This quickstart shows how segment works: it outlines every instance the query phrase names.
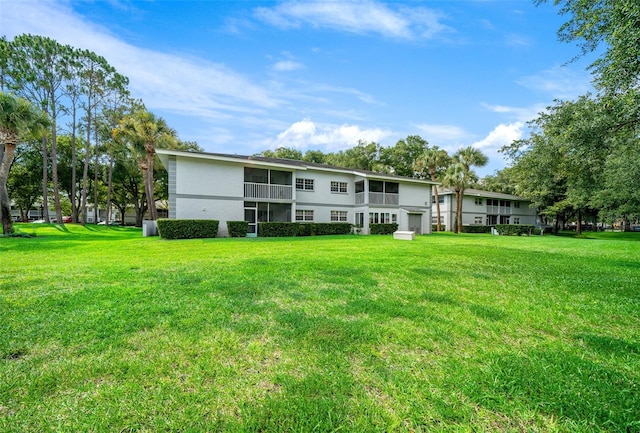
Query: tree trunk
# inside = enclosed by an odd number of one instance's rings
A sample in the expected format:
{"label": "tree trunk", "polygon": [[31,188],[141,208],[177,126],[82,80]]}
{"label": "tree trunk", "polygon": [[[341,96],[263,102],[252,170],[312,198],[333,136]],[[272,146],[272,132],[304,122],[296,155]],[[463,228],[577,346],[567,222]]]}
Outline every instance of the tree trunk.
{"label": "tree trunk", "polygon": [[[62,215],[60,197],[58,175],[57,152],[57,128],[56,117],[57,115],[54,101],[52,102],[52,110],[51,119],[52,119],[51,134],[52,141],[51,146],[52,174],[52,179],[54,199],[54,206],[56,214],[56,222],[61,225],[62,221]],[[53,95],[50,95],[52,101],[54,100]]]}
{"label": "tree trunk", "polygon": [[42,202],[43,206],[43,218],[46,223],[50,223],[50,219],[48,205],[48,150],[46,137],[43,137],[42,142],[42,146],[43,152],[42,156],[43,160],[43,168],[42,191],[43,198]]}
{"label": "tree trunk", "polygon": [[464,192],[464,189],[460,189],[462,190],[456,192],[456,218],[457,224],[456,233],[462,233],[462,210],[463,206],[462,204]]}
{"label": "tree trunk", "polygon": [[455,215],[454,222],[453,232],[457,234],[458,232],[459,234],[458,227],[458,223],[459,225],[458,218],[458,203],[459,191],[456,190],[455,193],[456,206],[455,207],[456,211]]}
{"label": "tree trunk", "polygon": [[115,155],[109,155],[109,160],[107,180],[107,187],[106,210],[106,223],[109,224],[112,219],[111,212],[111,198],[113,186],[112,183],[112,177],[115,159]]}
{"label": "tree trunk", "polygon": [[96,147],[94,163],[94,183],[93,187],[94,195],[94,216],[95,214],[94,222],[96,223],[100,222],[99,214],[98,193],[99,168],[99,159],[97,143],[97,136],[96,139]]}
{"label": "tree trunk", "polygon": [[5,139],[4,155],[0,163],[0,212],[3,230],[4,235],[13,233],[13,225],[10,200],[8,195],[7,184],[8,175],[15,156],[16,142],[17,144],[18,137],[9,137]]}
{"label": "tree trunk", "polygon": [[441,212],[439,200],[439,195],[438,190],[436,185],[433,186],[436,208],[437,219],[436,228],[436,232],[440,232],[441,230]]}
{"label": "tree trunk", "polygon": [[72,155],[71,180],[71,203],[72,209],[71,214],[73,224],[78,222],[78,207],[76,202],[77,188],[76,182],[77,172],[77,154],[76,133],[77,129],[76,120],[76,109],[75,104],[73,105],[72,124],[71,149]]}
{"label": "tree trunk", "polygon": [[580,235],[582,232],[582,223],[581,219],[582,217],[581,212],[579,209],[577,212],[576,231],[576,235]]}
{"label": "tree trunk", "polygon": [[146,173],[146,177],[144,177],[145,185],[145,192],[147,196],[147,207],[150,220],[157,220],[157,210],[155,205],[154,194],[154,186],[153,171],[155,152],[147,151]]}
{"label": "tree trunk", "polygon": [[86,147],[86,151],[83,169],[83,175],[81,197],[81,213],[82,215],[81,222],[83,225],[87,224],[87,205],[88,181],[88,171],[90,158],[91,148],[90,141],[87,141]]}

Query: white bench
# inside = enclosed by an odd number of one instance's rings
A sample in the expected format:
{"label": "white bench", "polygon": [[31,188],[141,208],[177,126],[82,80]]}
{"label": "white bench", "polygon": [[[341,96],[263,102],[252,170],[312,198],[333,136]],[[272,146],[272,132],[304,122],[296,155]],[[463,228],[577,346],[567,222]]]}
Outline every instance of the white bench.
{"label": "white bench", "polygon": [[415,238],[415,232],[413,231],[396,231],[392,234],[394,239],[403,240],[414,240]]}

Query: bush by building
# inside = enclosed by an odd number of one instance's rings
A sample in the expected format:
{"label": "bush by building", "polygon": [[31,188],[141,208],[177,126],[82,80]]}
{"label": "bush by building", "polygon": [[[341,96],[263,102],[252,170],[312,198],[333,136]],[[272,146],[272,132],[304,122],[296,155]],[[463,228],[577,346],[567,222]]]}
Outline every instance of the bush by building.
{"label": "bush by building", "polygon": [[175,219],[159,219],[157,222],[159,234],[164,239],[181,239],[204,238],[216,238],[220,221],[216,220]]}

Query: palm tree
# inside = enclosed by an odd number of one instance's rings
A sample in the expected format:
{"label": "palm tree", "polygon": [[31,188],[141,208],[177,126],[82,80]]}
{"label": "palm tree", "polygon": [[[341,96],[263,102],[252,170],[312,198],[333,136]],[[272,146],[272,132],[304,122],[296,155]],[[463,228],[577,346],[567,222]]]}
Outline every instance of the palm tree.
{"label": "palm tree", "polygon": [[456,199],[456,220],[454,230],[457,234],[462,232],[462,216],[464,192],[472,183],[477,181],[477,176],[472,168],[485,166],[489,160],[481,151],[470,146],[459,150],[454,154],[453,159],[454,163],[448,169],[443,179],[444,186],[452,187],[455,193]]}
{"label": "palm tree", "polygon": [[0,214],[2,222],[3,234],[9,234],[13,232],[13,223],[11,215],[11,206],[7,188],[7,183],[9,172],[15,157],[15,151],[21,137],[27,134],[40,132],[48,123],[47,119],[42,112],[34,108],[32,104],[25,99],[17,98],[4,93],[0,93],[0,144],[3,150],[0,154]]}
{"label": "palm tree", "polygon": [[[434,147],[426,149],[422,155],[416,160],[413,167],[416,172],[423,173],[428,173],[432,181],[436,182],[443,172],[451,162],[451,158],[445,150],[434,146]],[[436,206],[437,222],[436,232],[441,231],[441,214],[437,184],[432,186]]]}
{"label": "palm tree", "polygon": [[170,147],[177,141],[175,130],[169,127],[165,120],[161,117],[157,117],[152,113],[145,109],[139,109],[131,114],[124,117],[115,131],[114,134],[123,136],[128,143],[131,150],[134,155],[139,155],[138,163],[142,173],[144,182],[149,216],[149,220],[157,220],[157,211],[154,198],[154,180],[153,176],[154,162],[157,146],[166,147]]}

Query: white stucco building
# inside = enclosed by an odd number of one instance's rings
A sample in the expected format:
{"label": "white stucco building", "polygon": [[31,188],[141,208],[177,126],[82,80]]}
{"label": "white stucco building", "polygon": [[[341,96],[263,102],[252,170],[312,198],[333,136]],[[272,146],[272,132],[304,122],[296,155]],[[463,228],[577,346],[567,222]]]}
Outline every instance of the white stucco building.
{"label": "white stucco building", "polygon": [[219,236],[228,236],[226,221],[249,221],[249,235],[256,235],[258,222],[347,222],[361,226],[363,234],[368,234],[370,223],[397,223],[400,230],[411,230],[419,234],[431,233],[431,193],[433,182],[424,180],[284,159],[192,152],[158,149],[157,154],[168,171],[169,185],[169,219],[214,219],[220,221]]}
{"label": "white stucco building", "polygon": [[[493,226],[497,224],[516,224],[537,225],[537,211],[530,207],[531,202],[519,196],[473,189],[468,189],[464,191],[462,214],[462,225],[480,225]],[[456,209],[455,191],[447,188],[438,188],[438,194],[440,203],[441,223],[445,225],[447,231],[453,231]],[[432,223],[436,225],[437,215],[434,195],[432,202]]]}

